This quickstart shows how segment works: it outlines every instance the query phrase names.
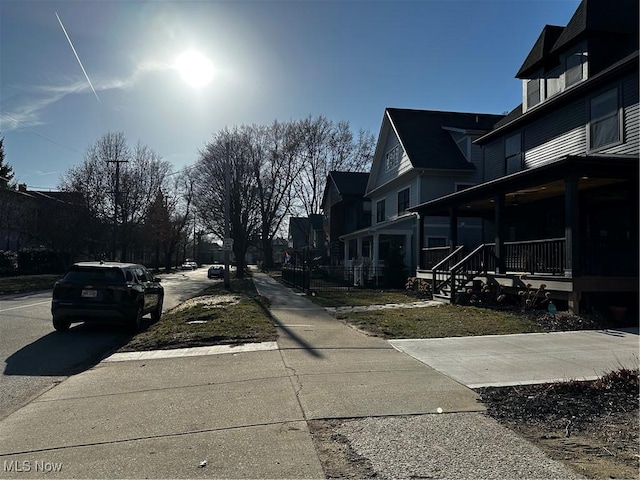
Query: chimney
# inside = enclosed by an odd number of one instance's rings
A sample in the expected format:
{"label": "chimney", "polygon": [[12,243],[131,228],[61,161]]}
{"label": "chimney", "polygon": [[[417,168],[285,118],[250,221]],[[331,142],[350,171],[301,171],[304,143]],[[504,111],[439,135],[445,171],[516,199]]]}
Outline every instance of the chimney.
{"label": "chimney", "polygon": [[18,185],[18,191],[21,192],[26,193],[27,189],[27,187],[26,183],[22,183]]}

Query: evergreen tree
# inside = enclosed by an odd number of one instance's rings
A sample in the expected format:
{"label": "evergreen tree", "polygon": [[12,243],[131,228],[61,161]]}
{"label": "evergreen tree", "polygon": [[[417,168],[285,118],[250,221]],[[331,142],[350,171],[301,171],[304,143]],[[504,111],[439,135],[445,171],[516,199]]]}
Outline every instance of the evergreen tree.
{"label": "evergreen tree", "polygon": [[3,143],[5,138],[0,136],[0,182],[2,179],[6,179],[7,183],[10,183],[14,176],[13,168],[9,165],[4,163],[5,159],[4,147]]}

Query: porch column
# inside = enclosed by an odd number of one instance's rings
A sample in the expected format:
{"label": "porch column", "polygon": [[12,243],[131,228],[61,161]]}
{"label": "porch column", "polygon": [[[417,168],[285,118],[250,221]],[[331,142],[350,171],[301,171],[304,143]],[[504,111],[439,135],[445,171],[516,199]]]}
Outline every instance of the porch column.
{"label": "porch column", "polygon": [[450,207],[450,223],[449,227],[450,251],[453,251],[457,245],[458,241],[457,228],[458,216],[456,207]]}
{"label": "porch column", "polygon": [[344,255],[343,266],[347,267],[347,261],[349,260],[348,256],[349,252],[349,241],[350,240],[346,239],[344,241]]}
{"label": "porch column", "polygon": [[372,246],[373,256],[372,260],[374,268],[377,269],[379,266],[379,233],[374,233],[373,236],[373,244]]}
{"label": "porch column", "polygon": [[580,233],[579,226],[579,189],[578,187],[579,179],[578,173],[572,172],[565,177],[565,266],[564,273],[565,277],[576,277],[580,275],[580,246],[579,237]]}
{"label": "porch column", "polygon": [[504,247],[505,230],[504,219],[505,196],[502,194],[495,197],[494,207],[495,209],[495,225],[496,229],[495,244],[495,273],[506,273],[506,265]]}
{"label": "porch column", "polygon": [[415,273],[412,273],[415,265],[413,257],[413,251],[411,247],[411,242],[412,236],[413,235],[409,234],[404,236],[404,262],[407,267],[412,275]]}
{"label": "porch column", "polygon": [[362,256],[363,249],[362,246],[363,241],[362,237],[358,237],[356,240],[357,244],[356,253],[357,258],[361,258]]}
{"label": "porch column", "polygon": [[418,213],[418,236],[417,259],[417,268],[422,269],[424,268],[422,256],[422,249],[425,248],[424,243],[424,236],[425,238],[424,231],[424,216]]}

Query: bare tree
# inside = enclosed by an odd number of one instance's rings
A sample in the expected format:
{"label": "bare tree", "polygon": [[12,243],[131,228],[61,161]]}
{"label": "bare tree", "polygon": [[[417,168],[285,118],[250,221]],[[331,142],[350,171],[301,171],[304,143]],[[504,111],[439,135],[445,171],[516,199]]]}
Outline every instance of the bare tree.
{"label": "bare tree", "polygon": [[147,215],[146,223],[148,232],[154,243],[156,262],[156,268],[163,264],[166,272],[170,272],[173,265],[177,262],[178,246],[186,232],[187,226],[191,218],[194,188],[194,181],[190,172],[186,168],[174,178],[173,182],[169,182],[165,190],[158,190]]}
{"label": "bare tree", "polygon": [[159,189],[163,187],[165,180],[170,169],[170,165],[159,157],[154,151],[145,146],[138,144],[134,150],[130,149],[122,132],[106,134],[88,148],[83,163],[72,168],[63,175],[59,186],[61,190],[83,193],[90,216],[112,227],[112,249],[114,253],[119,249],[121,258],[126,260],[129,251],[135,244],[135,231],[144,221]]}
{"label": "bare tree", "polygon": [[290,212],[293,200],[293,191],[291,186],[300,173],[302,164],[299,160],[298,151],[299,143],[292,123],[280,123],[276,121],[268,127],[254,127],[251,148],[252,161],[257,188],[257,198],[260,215],[260,239],[262,246],[265,268],[273,267],[273,239],[282,226],[284,219]]}
{"label": "bare tree", "polygon": [[[233,240],[233,250],[237,264],[237,276],[244,277],[245,263],[245,256],[251,241],[258,231],[260,220],[257,205],[257,184],[254,174],[251,150],[251,127],[236,128],[232,130],[226,129],[217,133],[200,154],[200,158],[196,166],[195,200],[201,218],[210,231],[220,238],[225,238],[225,214],[230,222],[230,236]],[[230,199],[230,208],[227,213],[225,205],[225,193],[228,189]]]}
{"label": "bare tree", "polygon": [[310,117],[296,123],[296,129],[298,137],[300,161],[302,165],[300,173],[293,183],[294,192],[298,203],[307,216],[320,212],[322,197],[328,173],[333,170],[344,171],[368,171],[373,157],[375,142],[373,135],[361,130],[356,140],[350,128],[349,122],[345,121],[334,123],[323,116]]}

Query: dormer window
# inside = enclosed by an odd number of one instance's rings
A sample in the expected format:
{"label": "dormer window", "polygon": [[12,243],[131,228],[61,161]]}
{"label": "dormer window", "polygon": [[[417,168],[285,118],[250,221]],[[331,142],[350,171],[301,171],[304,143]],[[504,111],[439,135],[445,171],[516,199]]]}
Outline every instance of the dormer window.
{"label": "dormer window", "polygon": [[527,97],[527,108],[531,108],[541,102],[540,85],[540,79],[536,78],[528,81],[526,85]]}
{"label": "dormer window", "polygon": [[583,67],[585,58],[584,52],[579,51],[569,55],[566,59],[565,88],[577,83],[583,80],[584,76],[584,71]]}
{"label": "dormer window", "polygon": [[386,153],[385,160],[385,165],[387,171],[399,165],[402,155],[402,149],[399,143],[388,152]]}

